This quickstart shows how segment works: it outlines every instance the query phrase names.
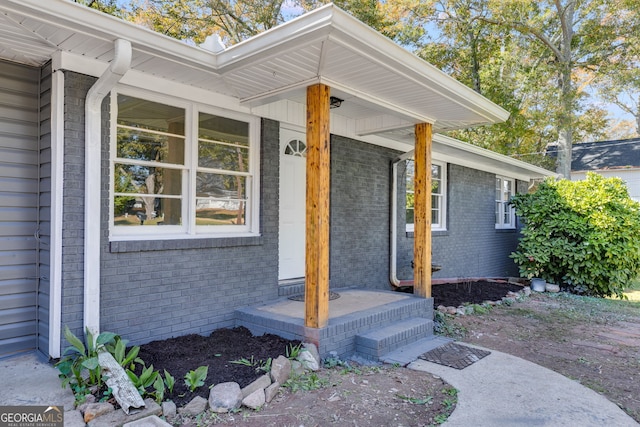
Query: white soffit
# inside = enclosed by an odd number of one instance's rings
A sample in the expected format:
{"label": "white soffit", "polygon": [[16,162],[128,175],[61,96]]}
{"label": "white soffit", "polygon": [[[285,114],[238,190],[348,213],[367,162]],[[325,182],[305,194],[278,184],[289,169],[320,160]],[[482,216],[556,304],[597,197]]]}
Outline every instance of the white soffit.
{"label": "white soffit", "polygon": [[391,139],[399,137],[393,130],[400,130],[403,135],[398,141],[406,142],[406,129],[412,133],[414,123],[425,122],[434,123],[434,132],[493,123],[505,120],[509,116],[506,111],[373,30],[333,5],[324,6],[216,54],[66,0],[2,0],[0,6],[0,58],[41,66],[57,52],[67,52],[106,64],[113,59],[115,39],[121,38],[131,42],[133,49],[132,70],[174,82],[237,98],[249,108],[285,101],[293,101],[305,104],[306,86],[322,82],[331,87],[333,95],[345,100],[333,113],[353,122],[356,136],[379,135]]}

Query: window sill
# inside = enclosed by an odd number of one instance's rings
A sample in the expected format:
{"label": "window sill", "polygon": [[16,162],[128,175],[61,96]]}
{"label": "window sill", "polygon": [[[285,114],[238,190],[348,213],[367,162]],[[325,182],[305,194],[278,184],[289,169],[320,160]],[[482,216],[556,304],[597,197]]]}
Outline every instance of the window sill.
{"label": "window sill", "polygon": [[254,236],[223,237],[217,238],[186,238],[159,240],[145,240],[142,238],[139,240],[131,240],[113,241],[109,242],[109,253],[116,253],[158,251],[180,250],[187,249],[207,249],[224,248],[248,246],[258,246],[263,245],[263,237],[259,235]]}
{"label": "window sill", "polygon": [[514,227],[512,228],[495,228],[495,231],[498,233],[513,233],[517,231],[518,230]]}
{"label": "window sill", "polygon": [[[432,234],[433,237],[438,236],[445,236],[449,235],[448,230],[432,230],[431,234]],[[414,231],[406,231],[406,237],[409,238],[414,238],[415,236]]]}

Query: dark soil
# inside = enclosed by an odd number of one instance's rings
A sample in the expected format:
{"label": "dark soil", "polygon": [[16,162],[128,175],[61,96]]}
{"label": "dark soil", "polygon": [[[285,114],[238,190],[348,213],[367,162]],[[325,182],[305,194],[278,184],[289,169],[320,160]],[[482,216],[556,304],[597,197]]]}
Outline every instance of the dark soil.
{"label": "dark soil", "polygon": [[[214,331],[209,337],[193,334],[149,343],[141,346],[139,356],[147,366],[151,365],[162,373],[166,369],[175,379],[174,393],[166,393],[165,399],[173,400],[179,408],[197,396],[208,398],[210,385],[233,381],[244,387],[266,373],[260,368],[270,358],[274,359],[281,355],[287,355],[287,350],[301,343],[297,341],[290,341],[275,335],[253,336],[249,330],[242,327],[231,329],[222,329]],[[191,393],[183,378],[187,372],[200,366],[208,366],[208,374],[204,385]],[[254,364],[250,366],[231,362],[243,359]]]}
{"label": "dark soil", "polygon": [[432,295],[434,299],[434,306],[437,307],[440,305],[457,307],[465,303],[476,304],[480,304],[489,301],[498,301],[510,291],[516,292],[522,290],[522,286],[505,282],[495,281],[472,281],[468,282],[437,284],[432,285]]}

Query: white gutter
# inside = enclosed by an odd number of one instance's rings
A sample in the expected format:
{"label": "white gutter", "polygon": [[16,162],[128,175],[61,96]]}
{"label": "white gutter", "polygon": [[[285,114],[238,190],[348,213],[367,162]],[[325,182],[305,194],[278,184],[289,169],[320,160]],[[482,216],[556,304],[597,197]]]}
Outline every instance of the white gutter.
{"label": "white gutter", "polygon": [[109,67],[88,91],[85,103],[85,212],[84,219],[85,223],[84,248],[84,327],[97,337],[100,329],[100,253],[101,181],[102,177],[101,168],[101,105],[103,100],[129,69],[131,64],[132,52],[131,42],[119,38],[115,43],[115,55]]}
{"label": "white gutter", "polygon": [[393,161],[392,166],[392,181],[390,227],[390,281],[392,285],[396,287],[400,286],[400,282],[397,276],[397,188],[398,184],[397,169],[398,163],[413,157],[415,149],[403,154]]}
{"label": "white gutter", "polygon": [[64,130],[64,72],[56,69],[52,74],[51,103],[51,222],[50,249],[50,267],[49,278],[50,282],[49,333],[49,357],[58,359],[61,355],[61,335],[62,285],[62,268],[63,194]]}

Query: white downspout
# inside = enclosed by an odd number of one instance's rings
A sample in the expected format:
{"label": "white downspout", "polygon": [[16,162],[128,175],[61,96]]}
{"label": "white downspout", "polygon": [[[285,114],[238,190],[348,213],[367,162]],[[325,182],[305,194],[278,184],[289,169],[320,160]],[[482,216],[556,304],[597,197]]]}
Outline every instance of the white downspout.
{"label": "white downspout", "polygon": [[84,244],[84,327],[96,336],[100,330],[100,255],[101,182],[102,176],[101,169],[101,107],[102,101],[130,68],[132,53],[131,42],[119,38],[114,44],[115,54],[109,67],[94,84],[87,93],[85,104],[85,212],[84,219],[85,223]]}
{"label": "white downspout", "polygon": [[397,198],[398,176],[397,166],[399,162],[412,158],[415,150],[412,150],[403,154],[393,161],[392,166],[391,216],[390,223],[390,283],[396,287],[400,286],[400,282],[397,277],[397,211],[398,207]]}

